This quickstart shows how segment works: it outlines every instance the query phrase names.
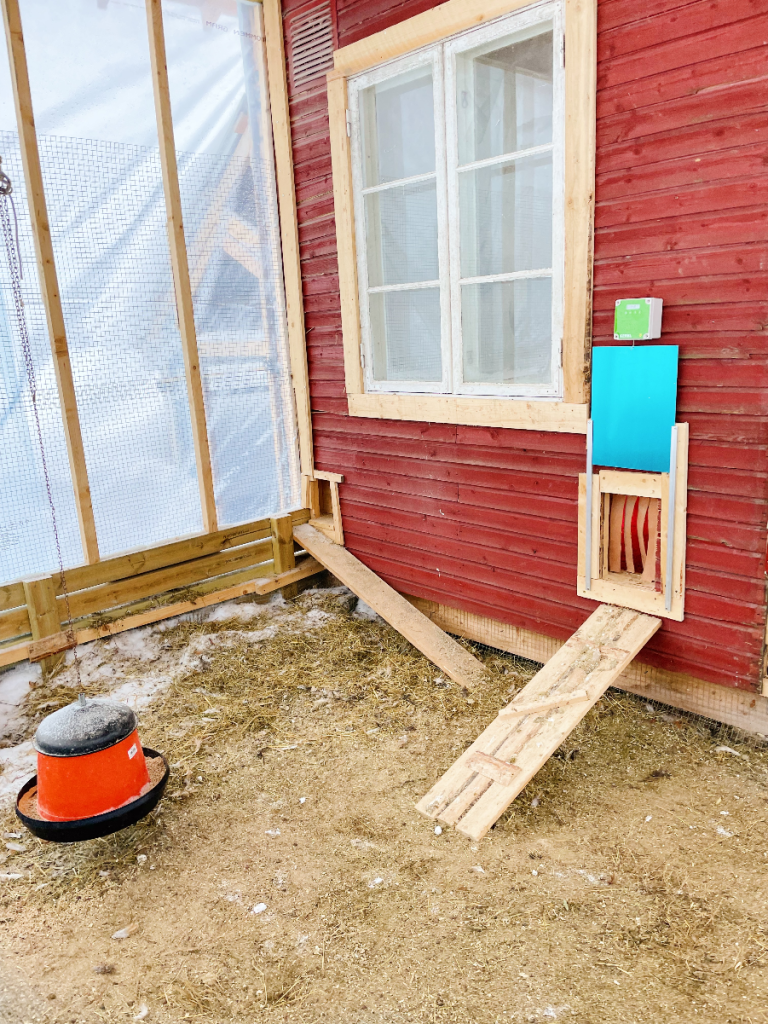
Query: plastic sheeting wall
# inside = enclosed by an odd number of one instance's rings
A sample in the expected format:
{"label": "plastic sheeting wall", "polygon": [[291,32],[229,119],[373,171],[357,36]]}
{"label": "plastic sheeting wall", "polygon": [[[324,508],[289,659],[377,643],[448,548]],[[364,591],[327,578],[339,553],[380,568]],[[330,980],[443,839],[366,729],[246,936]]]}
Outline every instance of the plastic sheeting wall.
{"label": "plastic sheeting wall", "polygon": [[[203,529],[169,254],[143,3],[85,0],[22,0],[22,12],[43,172],[101,555],[148,546]],[[196,7],[170,2],[163,7],[180,176],[218,514],[222,526],[286,511],[299,505],[298,465],[287,347],[267,99],[264,90],[259,6],[246,2],[230,5],[231,14],[204,17]],[[55,568],[56,560],[31,421],[24,368],[10,301],[5,260],[0,261],[0,581]],[[15,186],[25,273],[24,286],[65,564],[82,559],[45,320],[37,285],[5,56],[0,83],[0,153]]]}

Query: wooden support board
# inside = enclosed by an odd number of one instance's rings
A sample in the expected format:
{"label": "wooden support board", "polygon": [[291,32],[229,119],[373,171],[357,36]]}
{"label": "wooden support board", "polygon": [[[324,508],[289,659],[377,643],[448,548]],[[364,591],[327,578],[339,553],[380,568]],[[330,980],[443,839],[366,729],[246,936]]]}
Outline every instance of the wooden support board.
{"label": "wooden support board", "polygon": [[178,321],[184,361],[203,522],[206,533],[218,529],[212,468],[194,316],[192,289],[185,238],[174,138],[172,113],[161,5],[160,0],[146,0],[149,46],[163,183],[167,215],[168,238],[173,275]]}
{"label": "wooden support board", "polygon": [[465,649],[417,610],[412,605],[346,549],[334,543],[313,527],[309,524],[294,527],[294,536],[303,548],[399,632],[431,661],[457,683],[471,689],[486,682],[485,667]]}
{"label": "wooden support board", "polygon": [[[458,831],[475,840],[482,838],[605,691],[618,677],[661,625],[661,620],[629,609],[601,605],[525,687],[513,703],[529,709],[522,716],[511,713],[511,708],[504,709],[416,806],[421,813],[456,827]],[[502,769],[505,763],[514,769],[514,775],[506,778]]]}
{"label": "wooden support board", "polygon": [[[51,635],[58,635],[62,627],[52,579],[50,576],[35,576],[22,581],[25,594],[33,642],[38,642]],[[64,660],[60,650],[48,652],[35,659],[42,662],[43,675],[48,677]]]}

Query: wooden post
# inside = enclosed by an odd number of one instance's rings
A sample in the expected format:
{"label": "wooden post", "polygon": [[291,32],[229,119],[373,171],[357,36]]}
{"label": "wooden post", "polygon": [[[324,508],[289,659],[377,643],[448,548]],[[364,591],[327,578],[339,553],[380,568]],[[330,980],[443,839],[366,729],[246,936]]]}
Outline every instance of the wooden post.
{"label": "wooden post", "polygon": [[302,475],[302,501],[305,508],[309,509],[311,518],[317,518],[322,514],[321,509],[319,489],[319,481],[312,476]]}
{"label": "wooden post", "polygon": [[313,473],[313,447],[300,257],[290,118],[283,33],[281,0],[263,0],[265,47],[280,221],[291,369],[298,425],[301,473],[310,477]]}
{"label": "wooden post", "polygon": [[276,575],[286,572],[294,568],[296,563],[295,559],[293,535],[293,521],[290,515],[277,518],[271,518],[271,525],[273,557]]}
{"label": "wooden post", "polygon": [[202,510],[204,532],[217,531],[217,523],[212,470],[199,361],[188,258],[186,249],[174,138],[161,5],[160,0],[146,0],[150,54],[161,163],[167,216],[167,225],[178,319],[183,352]]}
{"label": "wooden post", "polygon": [[0,0],[2,9],[12,82],[19,139],[36,259],[40,291],[45,311],[57,385],[84,559],[90,564],[99,561],[99,551],[86,463],[74,384],[59,290],[42,177],[33,112],[27,63],[18,0]]}
{"label": "wooden post", "polygon": [[[61,622],[57,605],[53,577],[41,575],[28,578],[22,581],[24,589],[33,642],[61,632]],[[44,678],[50,676],[64,661],[64,652],[44,658],[41,663]]]}
{"label": "wooden post", "polygon": [[[275,576],[295,568],[296,563],[294,549],[293,530],[293,520],[291,514],[277,518],[271,518],[272,545]],[[298,587],[296,583],[292,583],[281,588],[281,592],[286,601],[295,598],[298,592]]]}

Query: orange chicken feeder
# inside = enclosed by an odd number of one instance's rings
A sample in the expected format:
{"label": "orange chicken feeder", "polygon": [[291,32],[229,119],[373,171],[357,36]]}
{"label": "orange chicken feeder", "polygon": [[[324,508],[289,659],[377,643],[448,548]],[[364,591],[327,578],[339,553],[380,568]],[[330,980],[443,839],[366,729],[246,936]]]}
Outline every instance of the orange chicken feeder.
{"label": "orange chicken feeder", "polygon": [[88,699],[81,693],[77,701],[49,715],[39,726],[34,739],[38,765],[37,774],[24,785],[17,798],[16,814],[29,830],[38,837],[57,842],[74,842],[106,836],[136,822],[150,812],[160,800],[169,776],[168,766],[162,755],[140,744],[136,714],[127,705],[104,699]]}

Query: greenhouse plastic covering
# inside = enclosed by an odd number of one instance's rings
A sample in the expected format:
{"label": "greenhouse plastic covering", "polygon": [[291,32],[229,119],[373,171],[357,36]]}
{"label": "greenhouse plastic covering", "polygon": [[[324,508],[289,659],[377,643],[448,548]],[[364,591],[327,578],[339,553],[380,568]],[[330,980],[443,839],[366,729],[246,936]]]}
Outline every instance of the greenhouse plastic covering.
{"label": "greenhouse plastic covering", "polygon": [[[146,16],[142,0],[22,0],[21,7],[43,177],[101,557],[202,531],[202,518],[181,342],[176,314],[150,69]],[[272,151],[259,4],[233,2],[209,8],[169,1],[163,7],[176,148],[217,511],[220,527],[287,512],[299,505],[299,471],[287,341]],[[56,555],[21,348],[13,312],[5,254],[0,252],[0,582],[56,570]],[[0,56],[0,156],[13,183],[24,275],[22,286],[38,386],[38,401],[65,566],[83,559],[46,320],[38,285],[6,56]]]}

